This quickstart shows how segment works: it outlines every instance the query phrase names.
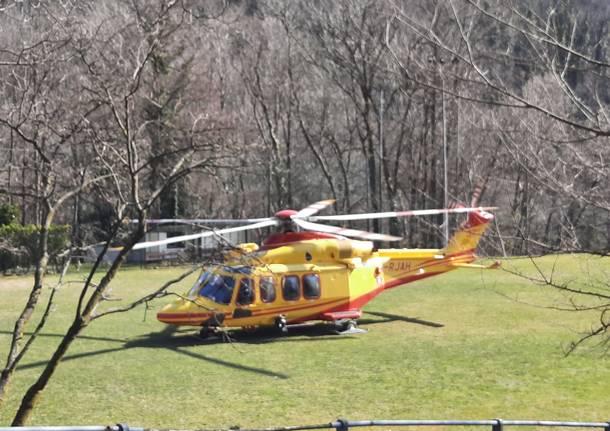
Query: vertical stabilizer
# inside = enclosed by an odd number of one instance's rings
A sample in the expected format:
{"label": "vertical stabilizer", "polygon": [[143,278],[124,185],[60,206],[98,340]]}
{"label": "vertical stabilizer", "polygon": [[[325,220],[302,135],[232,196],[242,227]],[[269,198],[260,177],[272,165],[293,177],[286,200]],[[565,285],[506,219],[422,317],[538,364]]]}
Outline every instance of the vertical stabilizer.
{"label": "vertical stabilizer", "polygon": [[476,248],[481,237],[495,217],[492,214],[485,211],[474,211],[468,213],[468,218],[466,222],[462,224],[456,233],[451,238],[446,248],[442,250],[443,254],[448,255],[463,253],[473,253]]}

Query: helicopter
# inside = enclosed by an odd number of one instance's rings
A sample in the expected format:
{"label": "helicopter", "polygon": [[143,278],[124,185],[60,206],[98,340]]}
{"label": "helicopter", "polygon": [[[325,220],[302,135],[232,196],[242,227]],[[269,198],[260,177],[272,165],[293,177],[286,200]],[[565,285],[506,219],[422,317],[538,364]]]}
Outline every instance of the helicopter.
{"label": "helicopter", "polygon": [[[197,327],[202,338],[229,328],[252,330],[261,327],[274,327],[281,333],[286,333],[290,325],[313,321],[331,322],[341,333],[364,332],[356,326],[364,306],[385,290],[403,286],[412,282],[460,268],[496,268],[498,263],[487,266],[475,264],[475,250],[480,239],[494,217],[489,211],[496,207],[460,207],[456,208],[321,216],[315,214],[332,204],[335,200],[323,200],[298,211],[284,210],[278,212],[272,217],[240,220],[206,219],[188,220],[195,223],[248,223],[239,226],[139,243],[132,248],[137,249],[232,232],[275,226],[280,227],[259,245],[255,243],[242,243],[225,253],[221,264],[203,269],[193,286],[185,295],[165,306],[157,313],[158,321],[171,325]],[[415,216],[466,212],[467,218],[442,249],[376,249],[372,241],[398,241],[401,237],[322,224],[317,221],[343,221]],[[173,219],[150,220],[149,222],[162,223],[182,221]]]}

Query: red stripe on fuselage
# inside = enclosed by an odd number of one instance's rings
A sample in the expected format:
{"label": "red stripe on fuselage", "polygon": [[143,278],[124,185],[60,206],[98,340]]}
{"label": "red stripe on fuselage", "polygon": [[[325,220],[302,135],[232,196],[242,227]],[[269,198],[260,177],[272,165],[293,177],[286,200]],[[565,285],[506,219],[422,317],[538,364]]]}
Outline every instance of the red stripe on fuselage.
{"label": "red stripe on fuselage", "polygon": [[[447,271],[427,272],[420,274],[411,274],[424,268],[429,268],[438,265],[455,263],[463,261],[472,262],[475,258],[473,249],[470,249],[447,255],[441,259],[430,259],[423,262],[413,270],[407,272],[409,275],[398,278],[381,285],[369,292],[351,300],[337,299],[328,300],[323,302],[312,301],[304,304],[297,304],[290,306],[265,309],[258,311],[254,311],[251,317],[257,317],[275,314],[279,314],[332,304],[335,302],[343,302],[332,308],[290,321],[291,323],[314,320],[325,313],[359,310],[383,291],[383,290],[392,288],[442,273]],[[179,325],[195,325],[200,324],[211,315],[208,313],[187,313],[158,313],[157,318],[161,321],[168,323]],[[228,320],[241,319],[227,315],[225,319]],[[403,260],[410,260],[407,257]]]}
{"label": "red stripe on fuselage", "polygon": [[333,299],[322,302],[318,302],[315,300],[311,300],[311,302],[304,304],[296,305],[291,307],[279,308],[274,308],[262,310],[260,312],[254,311],[252,317],[255,317],[273,314],[282,314],[287,312],[303,310],[309,308],[322,306],[331,304],[335,302],[341,301],[341,299]]}
{"label": "red stripe on fuselage", "polygon": [[309,320],[314,320],[319,317],[323,314],[340,312],[344,312],[360,310],[365,305],[378,295],[384,290],[384,286],[380,286],[375,289],[361,296],[351,300],[346,301],[340,304],[333,308],[325,310],[305,317],[298,320],[299,322]]}
{"label": "red stripe on fuselage", "polygon": [[[182,313],[157,313],[157,319],[163,322],[179,325],[184,324],[184,325],[199,324],[203,323],[206,319],[210,317],[211,313],[205,312],[199,313],[186,312]],[[301,310],[309,308],[331,305],[336,302],[342,301],[342,299],[332,299],[321,302],[314,300],[310,300],[311,302],[305,303],[301,303],[286,307],[278,307],[256,311],[253,311],[252,316],[247,317],[257,317],[277,314],[277,315]],[[244,317],[235,318],[226,312],[219,311],[219,313],[225,313],[226,315],[225,320],[243,319]]]}
{"label": "red stripe on fuselage", "polygon": [[461,262],[463,260],[466,262],[471,262],[475,260],[474,249],[469,249],[444,256],[442,259],[430,259],[423,262],[411,270],[406,272],[406,274],[411,274],[406,276],[400,277],[386,283],[384,283],[383,288],[388,289],[395,287],[445,272],[448,271],[426,272],[419,274],[412,274],[416,272],[422,269],[428,269],[434,266],[440,265],[444,265]]}

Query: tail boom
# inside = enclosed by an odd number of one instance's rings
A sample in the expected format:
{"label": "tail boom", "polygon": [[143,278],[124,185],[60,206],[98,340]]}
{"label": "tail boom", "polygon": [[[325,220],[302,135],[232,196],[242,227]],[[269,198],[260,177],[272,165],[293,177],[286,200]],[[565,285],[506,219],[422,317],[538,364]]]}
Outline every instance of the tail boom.
{"label": "tail boom", "polygon": [[383,289],[388,289],[400,286],[425,278],[460,268],[484,268],[483,266],[472,264],[476,259],[475,250],[481,237],[493,219],[493,215],[484,211],[470,212],[467,221],[463,223],[451,239],[446,247],[442,249],[400,249],[378,250],[379,257],[389,258],[383,266]]}

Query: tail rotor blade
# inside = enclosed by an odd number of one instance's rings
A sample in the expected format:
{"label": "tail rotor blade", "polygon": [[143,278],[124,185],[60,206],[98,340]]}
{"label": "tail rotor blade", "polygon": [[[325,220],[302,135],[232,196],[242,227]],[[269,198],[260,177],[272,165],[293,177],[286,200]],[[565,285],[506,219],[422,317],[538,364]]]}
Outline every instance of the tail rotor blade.
{"label": "tail rotor blade", "polygon": [[483,190],[483,186],[479,184],[477,184],[474,189],[472,194],[471,203],[470,207],[476,207],[478,204]]}
{"label": "tail rotor blade", "polygon": [[308,230],[331,233],[344,236],[358,238],[367,240],[388,241],[397,241],[403,238],[394,236],[358,230],[338,227],[309,222],[301,219],[294,219],[293,221],[301,227]]}

